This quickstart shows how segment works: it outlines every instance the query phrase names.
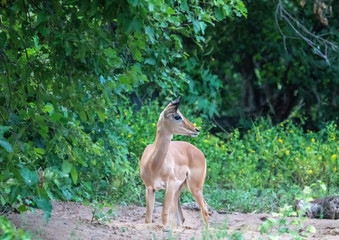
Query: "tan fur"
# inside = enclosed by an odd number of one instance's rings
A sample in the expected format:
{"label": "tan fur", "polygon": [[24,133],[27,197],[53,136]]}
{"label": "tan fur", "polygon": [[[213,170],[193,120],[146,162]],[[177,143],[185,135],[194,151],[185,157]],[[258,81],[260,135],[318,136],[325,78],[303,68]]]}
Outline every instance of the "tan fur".
{"label": "tan fur", "polygon": [[[203,187],[206,175],[206,163],[204,155],[198,148],[187,142],[175,141],[171,141],[173,135],[186,135],[194,137],[199,134],[199,130],[179,112],[178,105],[171,102],[160,115],[157,127],[157,132],[155,140],[153,144],[147,146],[142,156],[140,164],[140,175],[146,187],[146,212],[145,223],[151,223],[154,206],[155,191],[162,189],[166,190],[162,212],[162,224],[167,227],[169,223],[168,218],[170,212],[176,220],[176,224],[181,225],[184,221],[183,213],[180,204],[180,191],[183,186],[187,186],[199,205],[201,210],[204,222],[208,225],[208,214],[207,205],[203,197]],[[178,121],[173,118],[179,115],[183,121]]]}

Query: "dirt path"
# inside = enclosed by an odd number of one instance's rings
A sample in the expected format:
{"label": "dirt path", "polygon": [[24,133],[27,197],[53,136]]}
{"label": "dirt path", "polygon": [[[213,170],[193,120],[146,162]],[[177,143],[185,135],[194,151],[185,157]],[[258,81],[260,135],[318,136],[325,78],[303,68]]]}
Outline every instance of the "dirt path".
{"label": "dirt path", "polygon": [[[58,202],[54,202],[52,216],[48,224],[46,224],[40,211],[34,214],[30,213],[22,214],[10,214],[7,216],[16,226],[32,232],[43,239],[53,240],[74,239],[85,239],[92,240],[115,239],[170,239],[169,234],[175,239],[206,239],[210,239],[220,237],[219,239],[227,239],[227,235],[233,234],[240,231],[245,239],[267,239],[267,236],[261,236],[258,227],[271,215],[267,214],[221,214],[213,211],[210,217],[210,227],[209,231],[202,231],[202,222],[198,211],[190,209],[184,209],[184,213],[186,220],[183,226],[177,228],[171,233],[164,233],[162,227],[160,218],[161,210],[160,206],[155,208],[154,218],[154,223],[150,225],[144,223],[145,208],[137,206],[127,206],[116,209],[117,216],[115,219],[111,219],[111,223],[91,223],[92,214],[90,208],[76,203]],[[327,220],[307,219],[303,226],[312,225],[318,229],[316,233],[310,235],[308,239],[339,240],[339,220]],[[291,239],[290,235],[278,239]],[[224,230],[228,228],[228,232]]]}

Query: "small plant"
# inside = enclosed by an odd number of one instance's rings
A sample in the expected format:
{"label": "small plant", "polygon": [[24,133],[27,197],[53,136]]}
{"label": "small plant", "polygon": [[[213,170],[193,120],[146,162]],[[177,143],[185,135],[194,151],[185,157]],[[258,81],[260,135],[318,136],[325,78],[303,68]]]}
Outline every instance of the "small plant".
{"label": "small plant", "polygon": [[16,228],[6,217],[0,216],[0,239],[5,240],[14,240],[18,239],[23,240],[28,240],[32,239],[33,235],[32,233],[23,231],[22,229],[16,229]]}
{"label": "small plant", "polygon": [[244,238],[241,232],[237,231],[233,232],[230,232],[229,229],[227,221],[225,221],[225,222],[212,228],[204,228],[201,234],[203,240],[207,240],[211,239],[216,240],[222,239],[235,240],[243,240]]}
{"label": "small plant", "polygon": [[[292,237],[292,239],[303,239],[311,233],[315,233],[316,231],[315,227],[310,225],[305,228],[303,225],[303,221],[305,221],[305,217],[298,216],[298,213],[294,211],[292,206],[286,205],[279,209],[279,213],[273,213],[273,218],[269,218],[261,225],[259,229],[261,234],[268,234],[261,239],[267,239],[274,240],[286,234]],[[292,219],[289,217],[294,217]]]}
{"label": "small plant", "polygon": [[279,237],[286,234],[297,240],[301,239],[305,239],[311,233],[315,233],[316,229],[313,225],[308,225],[305,229],[303,222],[306,220],[305,215],[309,210],[309,203],[312,199],[312,188],[317,189],[319,184],[320,189],[326,192],[326,188],[324,184],[320,182],[317,184],[312,184],[311,187],[306,186],[303,191],[299,198],[300,201],[303,201],[303,207],[302,207],[295,211],[291,205],[284,205],[284,207],[280,208],[278,213],[274,213],[272,214],[274,218],[269,218],[261,225],[259,229],[261,234],[268,234],[262,239],[268,239],[272,240],[279,239]]}
{"label": "small plant", "polygon": [[106,209],[104,203],[100,203],[96,201],[95,201],[89,205],[92,211],[92,215],[91,222],[92,223],[95,221],[99,222],[103,222],[107,221],[107,222],[111,223],[111,218],[115,218],[118,216],[117,213],[112,208]]}

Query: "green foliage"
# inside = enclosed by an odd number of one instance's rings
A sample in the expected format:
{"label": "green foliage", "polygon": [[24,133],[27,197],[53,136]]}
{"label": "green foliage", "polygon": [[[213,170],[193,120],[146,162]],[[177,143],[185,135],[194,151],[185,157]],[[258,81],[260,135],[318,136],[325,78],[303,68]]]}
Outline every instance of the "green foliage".
{"label": "green foliage", "polygon": [[[186,117],[202,129],[199,138],[179,137],[175,139],[190,141],[206,154],[208,169],[205,192],[211,205],[229,210],[270,210],[291,201],[304,185],[312,185],[317,179],[327,184],[330,192],[338,182],[338,131],[335,123],[327,123],[320,132],[304,132],[302,127],[289,120],[277,126],[266,120],[253,124],[243,123],[250,131],[236,130],[230,135],[208,133],[213,125],[208,119],[218,115],[243,116],[254,111],[239,103],[241,96],[247,96],[248,91],[241,92],[241,86],[247,86],[245,79],[258,79],[250,83],[261,91],[267,87],[278,86],[278,93],[284,92],[289,85],[304,81],[302,87],[289,91],[293,94],[311,91],[304,86],[313,86],[315,82],[307,81],[313,74],[325,80],[318,89],[323,89],[321,96],[337,96],[328,92],[337,74],[329,69],[330,75],[320,69],[309,71],[307,62],[301,61],[294,65],[293,60],[283,55],[280,35],[272,30],[273,20],[267,17],[273,4],[266,1],[254,4],[248,3],[254,13],[259,12],[259,18],[249,14],[250,21],[244,23],[237,20],[238,16],[247,16],[247,11],[242,1],[152,1],[77,1],[2,1],[0,16],[0,146],[0,195],[1,205],[17,208],[21,212],[41,207],[47,220],[50,216],[52,208],[50,200],[58,199],[94,203],[94,217],[98,220],[105,217],[102,202],[136,202],[144,205],[144,187],[139,176],[139,160],[145,147],[154,141],[158,116],[162,109],[158,102],[164,103],[175,95],[185,95],[186,106],[182,109]],[[270,44],[250,40],[250,46],[238,43],[249,35],[244,34],[255,25],[257,20],[263,24],[257,36],[268,36]],[[312,103],[304,112],[295,111],[295,118],[306,112],[308,116],[317,114],[317,110]],[[255,198],[272,203],[270,207],[258,203]],[[234,204],[243,197],[249,200],[248,204]],[[292,186],[293,192],[287,196],[284,186]],[[274,122],[286,117],[273,114]],[[293,56],[297,56],[298,46],[295,46]],[[185,200],[190,200],[190,195],[184,195]],[[257,100],[269,105],[270,101]],[[281,99],[279,93],[274,99]],[[226,17],[232,20],[225,23]],[[312,60],[313,67],[318,63]]]}
{"label": "green foliage", "polygon": [[[306,186],[303,191],[301,197],[298,197],[305,203],[304,207],[298,210],[294,210],[291,205],[284,205],[283,207],[279,208],[279,212],[273,214],[273,218],[269,218],[261,225],[259,229],[261,234],[267,236],[267,239],[271,239],[273,240],[287,235],[293,239],[304,239],[309,236],[310,233],[315,233],[316,229],[313,225],[308,225],[305,229],[303,223],[306,219],[305,214],[309,209],[308,203],[312,198],[312,192],[311,188],[315,189],[320,188],[325,194],[326,190],[326,186],[323,184],[319,184],[313,183],[310,187]],[[294,218],[288,218],[292,216]]]}
{"label": "green foliage", "polygon": [[[174,136],[174,140],[180,140],[189,141],[203,151],[206,157],[208,167],[205,188],[205,195],[209,204],[215,208],[231,211],[273,211],[287,204],[292,204],[295,199],[299,197],[305,185],[311,186],[319,181],[328,185],[327,193],[320,191],[313,190],[314,197],[323,197],[330,194],[335,194],[338,180],[337,168],[339,163],[336,158],[339,151],[338,146],[338,129],[335,123],[330,123],[320,132],[304,131],[302,125],[298,125],[289,120],[277,125],[272,125],[270,121],[264,120],[253,124],[251,129],[243,133],[236,129],[227,136],[226,140],[210,134],[208,130],[213,124],[207,119],[193,116],[191,108],[183,102],[181,111],[189,120],[200,128],[200,135],[196,139],[184,136]],[[120,111],[119,119],[126,128],[120,131],[120,141],[125,141],[129,154],[128,159],[132,170],[129,172],[131,176],[123,187],[128,194],[122,196],[123,201],[135,201],[144,205],[144,187],[139,176],[139,159],[146,146],[154,142],[158,117],[164,106],[160,107],[158,102],[150,102],[135,113],[131,108]],[[192,201],[191,195],[187,193],[182,196],[182,200],[186,202]],[[162,202],[162,195],[158,193],[157,198]]]}
{"label": "green foliage", "polygon": [[194,144],[204,151],[210,171],[213,171],[213,179],[206,178],[213,184],[223,184],[223,187],[230,188],[235,188],[235,186],[248,189],[252,187],[267,188],[271,187],[275,189],[277,186],[289,183],[304,185],[303,184],[309,185],[316,180],[320,180],[334,186],[338,181],[337,167],[339,163],[337,158],[338,150],[338,141],[336,137],[338,134],[338,129],[336,123],[329,123],[326,128],[316,133],[309,130],[305,133],[302,127],[294,124],[288,120],[278,125],[272,126],[269,121],[263,120],[257,124],[254,124],[250,130],[245,134],[241,135],[239,131],[236,129],[230,134],[230,138],[225,142],[214,136],[208,134],[203,137],[205,139],[193,140]]}
{"label": "green foliage", "polygon": [[183,62],[188,57],[182,39],[192,39],[200,47],[205,41],[204,35],[206,27],[223,18],[246,15],[246,9],[241,1],[209,1],[202,4],[198,1],[133,1],[54,1],[37,2],[25,1],[2,1],[0,13],[0,113],[0,182],[1,204],[17,207],[19,211],[26,211],[37,207],[43,209],[47,219],[53,206],[48,201],[56,198],[68,200],[84,201],[120,199],[129,194],[125,189],[135,189],[132,196],[140,194],[139,189],[135,188],[138,162],[140,155],[139,149],[130,150],[128,135],[133,133],[132,126],[125,121],[124,109],[128,109],[128,113],[132,115],[128,95],[140,96],[160,92],[161,96],[176,95],[186,86],[185,72],[173,64]]}
{"label": "green foliage", "polygon": [[259,229],[262,235],[267,234],[268,239],[279,239],[279,236],[289,235],[293,239],[305,239],[302,237],[307,237],[308,232],[315,232],[315,227],[308,226],[309,231],[305,232],[303,230],[302,220],[305,220],[305,218],[298,218],[291,220],[287,219],[287,217],[297,217],[296,213],[293,209],[293,207],[289,205],[285,205],[285,206],[279,209],[279,213],[272,215],[277,218],[269,218],[261,225]]}
{"label": "green foliage", "polygon": [[113,217],[117,217],[118,216],[116,212],[112,208],[105,207],[105,203],[101,202],[100,203],[95,200],[91,203],[90,202],[90,207],[92,211],[92,217],[91,222],[95,221],[102,222],[109,221],[107,222],[111,223],[110,219]]}
{"label": "green foliage", "polygon": [[21,229],[16,229],[6,217],[0,216],[0,238],[3,240],[28,240],[32,239],[33,236],[34,235],[28,232],[25,232]]}
{"label": "green foliage", "polygon": [[209,228],[205,227],[201,233],[201,236],[203,240],[213,239],[219,239],[238,240],[243,240],[244,238],[241,232],[239,231],[235,231],[232,233],[230,233],[229,228],[226,221],[224,223],[213,227],[213,229],[211,232],[211,228]]}
{"label": "green foliage", "polygon": [[4,148],[8,152],[12,152],[12,148],[11,144],[7,141],[6,140],[3,135],[6,132],[10,129],[10,127],[2,126],[0,126],[0,146]]}
{"label": "green foliage", "polygon": [[[220,122],[224,128],[229,129],[235,126],[249,128],[253,119],[270,116],[274,123],[279,123],[290,117],[307,117],[310,128],[315,129],[321,129],[323,121],[333,121],[338,115],[338,65],[338,42],[339,36],[336,30],[339,25],[338,17],[339,11],[338,2],[331,2],[320,0],[315,2],[283,0],[279,1],[244,1],[248,12],[247,18],[237,18],[231,21],[222,21],[206,28],[206,41],[203,50],[197,50],[189,40],[185,42],[189,47],[189,60],[183,63],[194,81],[189,80],[190,88],[186,90],[186,94],[194,103],[198,98],[200,105],[200,109],[214,114],[219,113],[221,117]],[[280,16],[281,9],[277,6],[283,7],[295,20]],[[314,12],[317,4],[323,6],[318,13]],[[323,58],[319,51],[324,52],[331,65]],[[321,23],[320,18],[327,18],[328,25]],[[305,29],[311,33],[306,35]],[[304,35],[303,40],[298,33]]]}

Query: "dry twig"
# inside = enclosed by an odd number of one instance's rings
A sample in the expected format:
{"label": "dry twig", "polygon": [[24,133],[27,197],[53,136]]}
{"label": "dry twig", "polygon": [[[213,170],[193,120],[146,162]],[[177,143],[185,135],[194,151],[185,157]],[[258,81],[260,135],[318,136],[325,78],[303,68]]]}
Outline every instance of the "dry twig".
{"label": "dry twig", "polygon": [[[338,46],[334,43],[325,39],[321,35],[317,35],[308,30],[304,25],[289,13],[283,5],[281,0],[279,0],[276,8],[275,21],[279,31],[283,37],[284,47],[286,52],[288,53],[286,43],[286,39],[302,39],[312,48],[314,53],[318,55],[325,60],[328,65],[331,65],[329,59],[328,54],[329,50],[335,52],[339,52]],[[297,37],[289,36],[286,35],[281,28],[279,20],[284,20],[292,29],[297,35]]]}

